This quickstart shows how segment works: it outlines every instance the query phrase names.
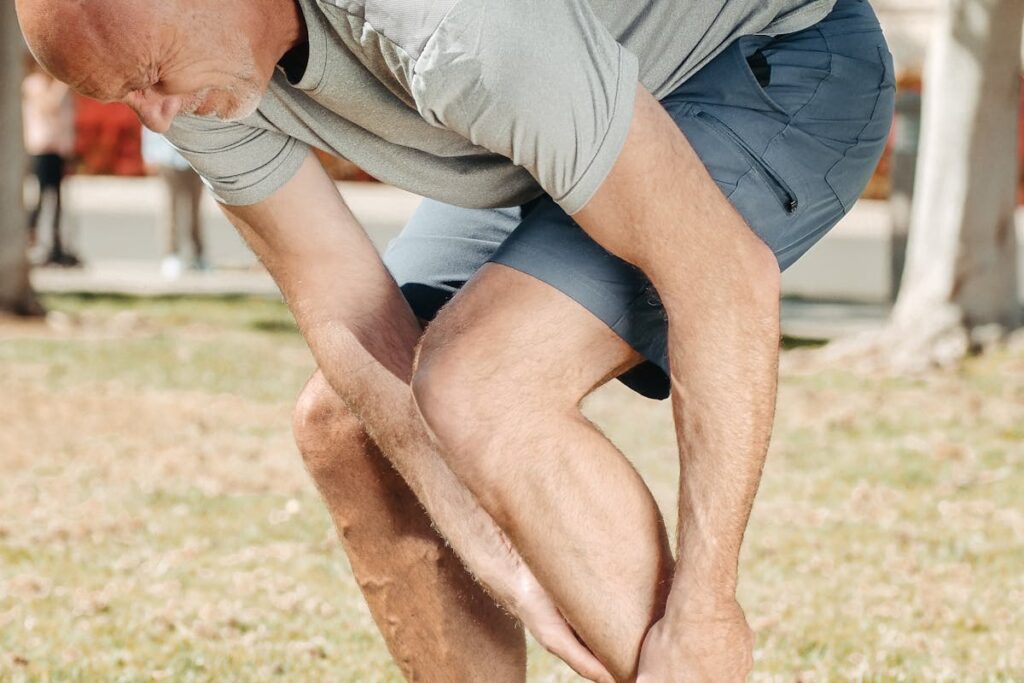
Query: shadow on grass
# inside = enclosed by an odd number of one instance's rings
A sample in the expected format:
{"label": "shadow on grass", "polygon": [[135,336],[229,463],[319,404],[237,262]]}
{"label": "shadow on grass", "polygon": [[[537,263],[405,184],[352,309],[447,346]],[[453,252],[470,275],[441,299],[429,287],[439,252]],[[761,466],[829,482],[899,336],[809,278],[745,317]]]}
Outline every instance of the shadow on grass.
{"label": "shadow on grass", "polygon": [[198,301],[226,303],[232,303],[252,301],[266,301],[264,297],[257,297],[247,294],[223,294],[209,295],[183,294],[167,294],[145,295],[111,292],[76,292],[72,293],[60,293],[43,295],[44,300],[51,303],[56,307],[67,306],[75,303],[92,305],[105,304],[121,307],[127,307],[158,303],[192,303]]}
{"label": "shadow on grass", "polygon": [[248,326],[249,328],[257,331],[275,334],[299,334],[298,326],[292,320],[269,319],[253,320]]}
{"label": "shadow on grass", "polygon": [[113,320],[119,313],[128,313],[140,319],[167,328],[185,325],[201,325],[223,330],[231,330],[278,336],[298,335],[298,329],[290,312],[281,299],[241,294],[208,295],[174,294],[152,296],[112,293],[51,294],[46,297],[46,305],[49,309],[74,316],[87,315],[98,321]]}
{"label": "shadow on grass", "polygon": [[827,342],[826,339],[802,337],[783,335],[780,347],[784,350],[789,350],[801,348],[816,348],[824,346]]}
{"label": "shadow on grass", "polygon": [[[244,294],[232,294],[209,296],[178,294],[147,296],[113,293],[77,293],[48,295],[44,298],[47,308],[72,313],[87,311],[108,312],[132,310],[172,323],[200,320],[228,327],[241,328],[263,333],[287,335],[298,334],[298,328],[283,302]],[[784,335],[780,346],[784,350],[821,347],[826,343],[826,339]]]}

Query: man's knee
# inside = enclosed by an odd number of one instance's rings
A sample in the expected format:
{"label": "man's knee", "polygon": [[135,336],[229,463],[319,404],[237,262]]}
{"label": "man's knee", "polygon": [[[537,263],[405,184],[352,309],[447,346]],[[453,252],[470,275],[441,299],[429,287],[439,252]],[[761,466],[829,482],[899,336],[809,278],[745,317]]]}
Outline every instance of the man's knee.
{"label": "man's knee", "polygon": [[531,372],[529,362],[508,351],[516,345],[498,346],[483,344],[473,333],[446,338],[428,331],[420,347],[412,386],[417,405],[424,420],[442,446],[442,455],[464,480],[472,476],[482,481],[501,474],[502,444],[507,444],[511,432],[520,432],[539,419],[550,419],[555,415],[574,410],[579,397],[563,384],[544,381],[539,373]]}
{"label": "man's knee", "polygon": [[[468,441],[478,438],[480,421],[484,419],[483,411],[487,398],[480,377],[473,372],[471,359],[458,359],[458,344],[439,344],[428,333],[418,351],[416,368],[412,379],[412,391],[421,415],[439,441],[445,446],[443,454],[447,457],[469,445]],[[479,408],[481,412],[477,414],[475,408]]]}
{"label": "man's knee", "polygon": [[355,449],[365,449],[366,436],[360,421],[352,414],[318,371],[309,381],[299,396],[293,411],[293,432],[296,443],[306,465],[314,477],[335,472],[344,465],[345,453]]}

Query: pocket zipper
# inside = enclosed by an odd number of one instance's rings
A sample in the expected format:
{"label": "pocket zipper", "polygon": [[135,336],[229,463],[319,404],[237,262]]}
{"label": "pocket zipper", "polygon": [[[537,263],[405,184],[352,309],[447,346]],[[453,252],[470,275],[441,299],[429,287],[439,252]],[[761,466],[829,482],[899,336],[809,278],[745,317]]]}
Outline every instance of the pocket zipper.
{"label": "pocket zipper", "polygon": [[750,160],[752,167],[765,181],[780,202],[785,211],[790,215],[798,209],[798,200],[795,194],[783,180],[766,164],[751,149],[736,133],[715,117],[703,111],[697,111],[696,115],[698,119],[703,120],[713,130],[738,146]]}

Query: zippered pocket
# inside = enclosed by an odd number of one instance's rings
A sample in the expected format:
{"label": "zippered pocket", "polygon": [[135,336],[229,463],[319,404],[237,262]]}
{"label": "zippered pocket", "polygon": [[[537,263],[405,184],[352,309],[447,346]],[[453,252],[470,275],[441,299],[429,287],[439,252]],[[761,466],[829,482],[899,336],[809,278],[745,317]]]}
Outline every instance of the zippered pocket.
{"label": "zippered pocket", "polygon": [[702,110],[698,110],[695,114],[697,119],[701,120],[714,132],[728,142],[737,146],[749,160],[753,169],[765,182],[776,196],[784,210],[789,214],[795,213],[799,204],[798,199],[792,190],[779,175],[758,157],[742,138],[741,138],[725,124],[713,116]]}

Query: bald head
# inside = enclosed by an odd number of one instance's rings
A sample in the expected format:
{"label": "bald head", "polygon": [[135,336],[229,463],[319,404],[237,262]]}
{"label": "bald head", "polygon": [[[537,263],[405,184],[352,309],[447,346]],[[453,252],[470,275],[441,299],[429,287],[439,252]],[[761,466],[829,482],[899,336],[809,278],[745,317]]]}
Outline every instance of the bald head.
{"label": "bald head", "polygon": [[304,37],[304,26],[295,0],[165,0],[145,2],[138,0],[16,0],[17,15],[29,48],[43,68],[81,94],[105,101],[122,101],[134,108],[147,127],[165,131],[176,114],[185,113],[233,119],[251,115],[270,80],[275,65],[282,55]]}
{"label": "bald head", "polygon": [[167,20],[166,8],[179,2],[175,0],[165,3],[133,2],[129,0],[16,0],[16,8],[23,32],[30,49],[44,69],[84,94],[110,100],[106,87],[114,84],[110,82],[112,75],[127,75],[133,71],[144,71],[144,64],[173,27]]}

